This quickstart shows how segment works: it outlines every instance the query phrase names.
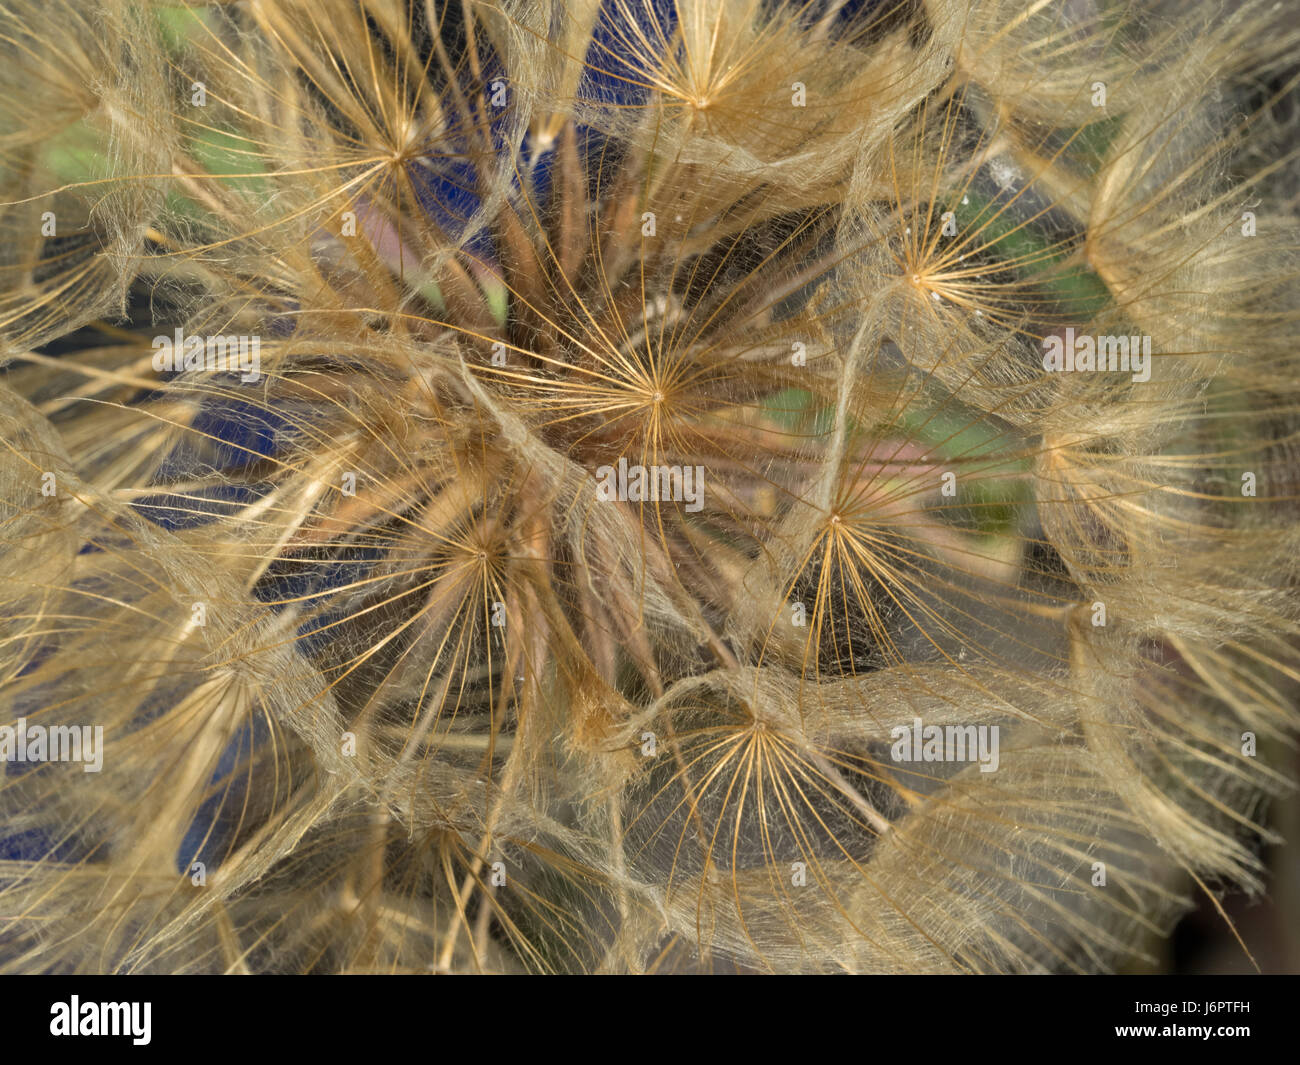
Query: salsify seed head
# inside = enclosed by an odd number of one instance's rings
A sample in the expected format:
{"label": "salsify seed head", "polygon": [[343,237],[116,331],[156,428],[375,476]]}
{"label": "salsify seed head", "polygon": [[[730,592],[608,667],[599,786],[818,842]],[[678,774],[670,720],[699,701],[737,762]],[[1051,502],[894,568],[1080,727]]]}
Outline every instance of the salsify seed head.
{"label": "salsify seed head", "polygon": [[979,972],[1108,971],[1142,960],[1198,893],[1264,889],[1265,799],[1290,787],[1284,758],[1297,730],[1297,479],[1295,30],[1275,4],[900,0],[896,2],[291,0],[187,6],[48,0],[0,12],[0,930],[0,967],[18,972],[719,971]]}

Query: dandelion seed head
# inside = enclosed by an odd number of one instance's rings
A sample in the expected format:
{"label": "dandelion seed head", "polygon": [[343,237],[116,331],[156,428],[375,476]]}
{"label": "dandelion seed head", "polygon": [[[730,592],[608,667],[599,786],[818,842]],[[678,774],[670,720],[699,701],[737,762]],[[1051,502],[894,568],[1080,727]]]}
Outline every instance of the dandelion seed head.
{"label": "dandelion seed head", "polygon": [[[1162,5],[1014,4],[818,5],[537,2],[198,5],[160,14],[148,5],[19,0],[0,13],[0,137],[21,165],[2,169],[0,492],[0,702],[49,723],[105,728],[103,766],[72,778],[33,764],[0,792],[4,971],[693,971],[716,964],[776,972],[1015,972],[1112,970],[1181,914],[1180,878],[1263,889],[1263,864],[1241,841],[1279,777],[1244,736],[1297,734],[1296,475],[1295,208],[1284,102],[1299,36],[1272,4],[1249,0],[1227,19],[1199,0],[1175,21]],[[1260,224],[1247,232],[1228,205],[1259,200]],[[1095,861],[1125,890],[1107,893],[1092,880]],[[1228,129],[1217,119],[1228,105],[1253,119]]]}

